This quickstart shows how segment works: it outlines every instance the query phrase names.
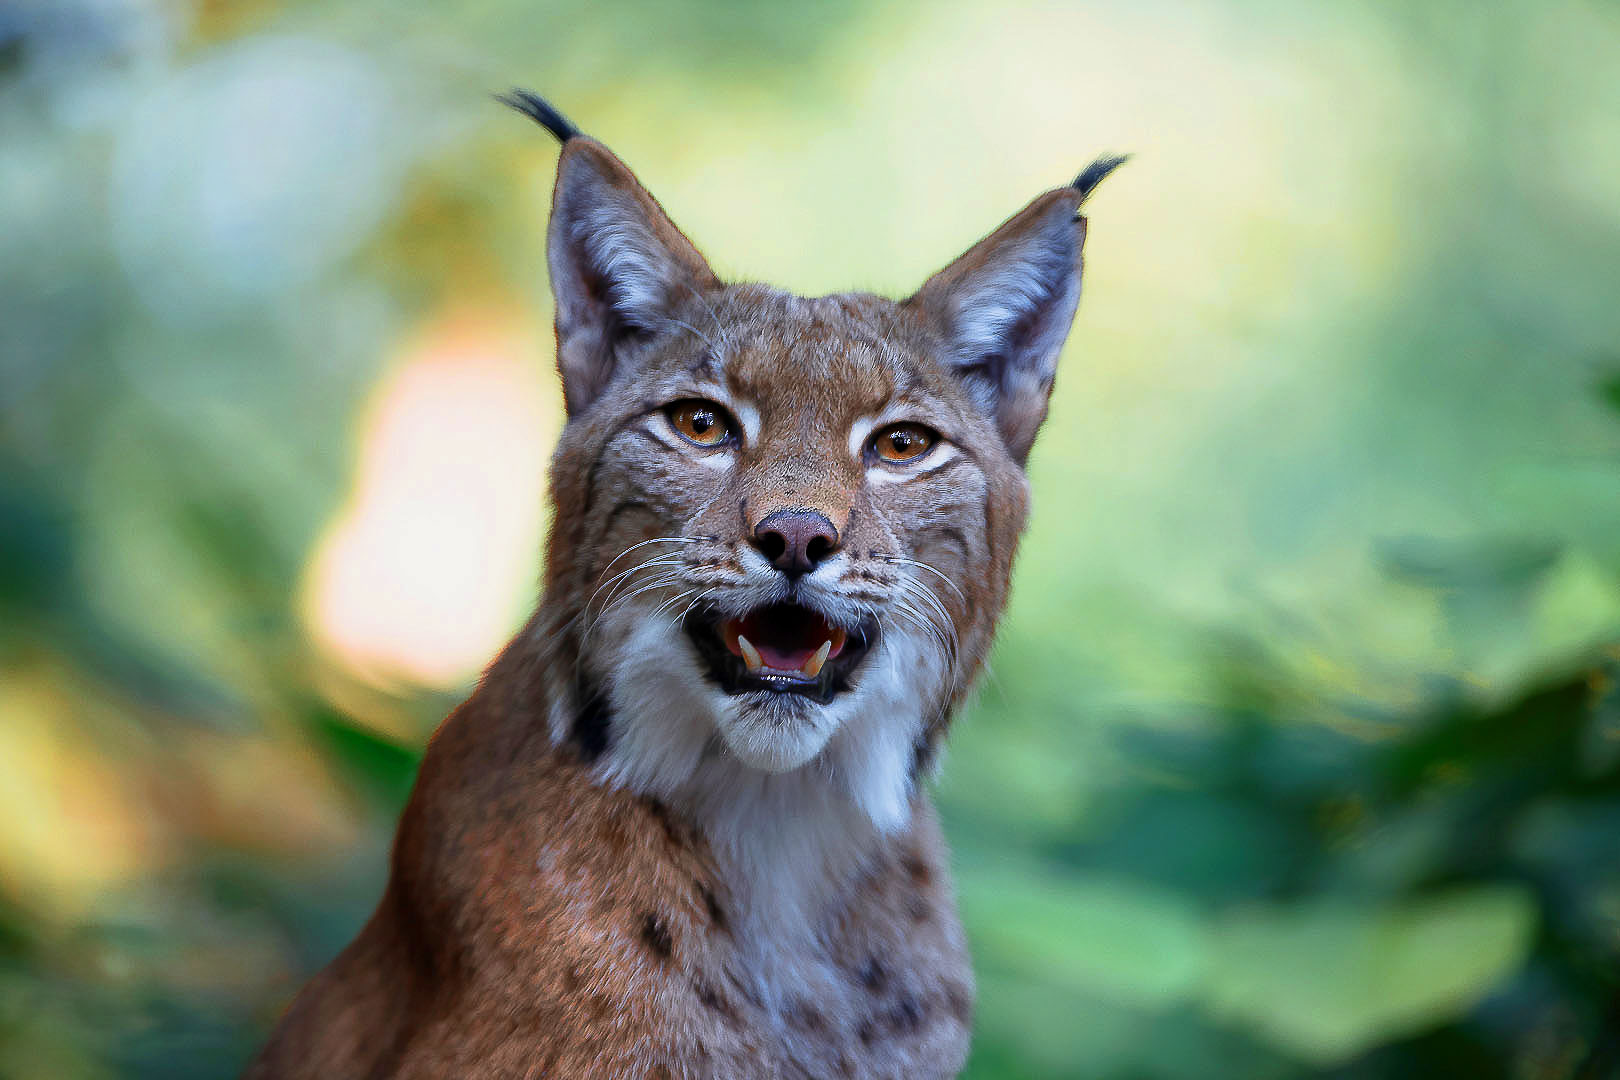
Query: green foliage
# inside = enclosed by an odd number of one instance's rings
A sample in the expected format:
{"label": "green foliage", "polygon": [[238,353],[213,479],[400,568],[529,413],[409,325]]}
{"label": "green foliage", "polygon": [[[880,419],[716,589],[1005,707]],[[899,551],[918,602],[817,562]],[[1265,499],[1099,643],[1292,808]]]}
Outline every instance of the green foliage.
{"label": "green foliage", "polygon": [[[391,831],[431,729],[464,688],[339,656],[304,608],[314,555],[370,447],[349,445],[378,382],[410,361],[428,325],[517,317],[518,367],[548,377],[543,194],[555,149],[486,100],[507,83],[534,83],[621,150],[727,272],[808,290],[862,285],[900,293],[1039,190],[1110,147],[1139,153],[1088,206],[1087,295],[1031,472],[1034,511],[991,677],[953,732],[938,785],[980,983],[972,1077],[1246,1080],[1594,1080],[1620,1076],[1620,371],[1615,361],[1620,24],[1611,6],[1572,0],[1533,5],[1055,5],[379,4],[375,1],[113,6],[71,0],[0,13],[0,802],[0,1077],[215,1077],[237,1072],[296,989],[355,933],[381,888]],[[399,590],[452,562],[429,514]],[[528,563],[503,588],[524,599],[536,576]],[[441,452],[430,424],[407,440]]]}
{"label": "green foliage", "polygon": [[1217,929],[1209,1003],[1213,1014],[1249,1028],[1281,1050],[1318,1064],[1335,1065],[1384,1042],[1462,1015],[1523,965],[1533,933],[1535,904],[1523,891],[1485,888],[1443,894],[1393,907],[1341,899],[1239,911]]}
{"label": "green foliage", "polygon": [[[961,900],[995,992],[1010,1001],[1043,1000],[1036,1013],[986,1002],[987,1014],[1020,1030],[1064,1016],[1061,1033],[1025,1037],[1050,1044],[1030,1061],[1098,1054],[1119,1064],[1073,1075],[1186,1076],[1196,1060],[1164,1051],[1160,1040],[1202,1030],[1242,1047],[1231,1069],[1202,1075],[1405,1075],[1403,1062],[1479,1060],[1471,1076],[1513,1078],[1536,1063],[1552,1037],[1578,1058],[1602,1030],[1602,1011],[1616,990],[1620,948],[1609,913],[1620,892],[1620,663],[1612,657],[1499,705],[1481,706],[1453,696],[1369,745],[1283,717],[1258,717],[1236,708],[1198,734],[1130,735],[1121,766],[1144,777],[1115,795],[1120,805],[1023,841],[1033,851],[1061,843],[1061,875],[1021,857],[963,854]],[[1161,1050],[1133,1056],[1114,1043],[1122,1027]],[[1008,1052],[993,1042],[982,1053]]]}
{"label": "green foliage", "polygon": [[1600,385],[1600,396],[1608,405],[1617,411],[1620,411],[1620,375],[1606,378]]}
{"label": "green foliage", "polygon": [[421,752],[389,740],[328,708],[317,706],[311,710],[308,723],[315,739],[354,784],[364,787],[380,804],[391,809],[403,806],[414,782]]}

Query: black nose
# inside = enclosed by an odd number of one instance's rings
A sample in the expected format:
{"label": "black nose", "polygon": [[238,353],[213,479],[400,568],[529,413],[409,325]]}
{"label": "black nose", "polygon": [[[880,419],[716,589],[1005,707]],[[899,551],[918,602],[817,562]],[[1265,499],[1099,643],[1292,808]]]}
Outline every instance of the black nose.
{"label": "black nose", "polygon": [[828,518],[816,511],[799,509],[785,509],[770,513],[755,526],[753,543],[776,568],[793,577],[809,572],[837,549],[839,537],[836,529]]}

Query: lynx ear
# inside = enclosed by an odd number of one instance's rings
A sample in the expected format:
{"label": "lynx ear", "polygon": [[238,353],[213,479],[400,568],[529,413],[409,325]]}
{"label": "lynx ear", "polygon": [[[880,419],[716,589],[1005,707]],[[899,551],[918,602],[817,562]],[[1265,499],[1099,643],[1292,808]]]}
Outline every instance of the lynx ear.
{"label": "lynx ear", "polygon": [[1087,169],[1072,186],[1045,193],[929,280],[906,304],[917,307],[934,323],[946,342],[945,364],[956,372],[987,413],[994,416],[1010,454],[1021,463],[1026,459],[1047,408],[1058,357],[1077,308],[1081,283],[1081,254],[1087,225],[1079,206],[1103,178],[1126,159],[1103,158]]}
{"label": "lynx ear", "polygon": [[584,136],[551,105],[529,91],[515,90],[498,99],[529,116],[563,142],[548,234],[548,261],[555,300],[559,366],[568,416],[574,416],[589,406],[609,384],[624,359],[625,345],[668,326],[674,303],[688,290],[702,290],[719,284],[708,264],[618,157],[596,141]]}
{"label": "lynx ear", "polygon": [[666,327],[676,301],[687,289],[702,291],[718,283],[704,259],[621,161],[598,142],[582,136],[567,140],[559,165],[548,236],[548,259],[555,302],[559,365],[568,415],[573,416],[593,402],[615,375],[627,343]]}

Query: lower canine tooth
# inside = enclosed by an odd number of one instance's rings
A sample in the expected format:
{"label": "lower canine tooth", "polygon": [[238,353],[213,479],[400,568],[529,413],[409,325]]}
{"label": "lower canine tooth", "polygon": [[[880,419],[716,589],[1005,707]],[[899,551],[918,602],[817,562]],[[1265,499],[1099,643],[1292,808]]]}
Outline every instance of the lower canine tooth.
{"label": "lower canine tooth", "polygon": [[801,669],[804,674],[812,678],[818,677],[832,649],[832,640],[826,640],[820,647],[804,664]]}
{"label": "lower canine tooth", "polygon": [[764,666],[763,661],[758,651],[746,638],[739,634],[737,638],[737,644],[740,651],[750,672],[757,672]]}

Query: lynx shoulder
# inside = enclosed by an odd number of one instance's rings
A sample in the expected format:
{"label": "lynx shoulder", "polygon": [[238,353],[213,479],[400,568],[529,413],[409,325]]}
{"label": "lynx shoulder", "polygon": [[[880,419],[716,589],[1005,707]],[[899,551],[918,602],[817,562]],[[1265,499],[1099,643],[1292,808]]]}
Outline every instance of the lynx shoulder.
{"label": "lynx shoulder", "polygon": [[539,609],[434,737],[400,824],[385,896],[357,939],[301,993],[252,1067],[249,1077],[950,1077],[964,1064],[971,1031],[972,975],[934,813],[921,783],[992,642],[1028,502],[1024,471],[1080,294],[1084,197],[1120,160],[1102,159],[1072,185],[1044,193],[901,302],[858,293],[804,299],[760,284],[723,282],[623,163],[536,96],[517,91],[507,99],[563,141],[546,248],[556,306],[557,360],[568,416],[550,476],[554,523]]}

